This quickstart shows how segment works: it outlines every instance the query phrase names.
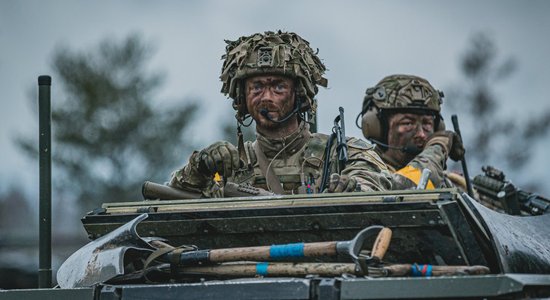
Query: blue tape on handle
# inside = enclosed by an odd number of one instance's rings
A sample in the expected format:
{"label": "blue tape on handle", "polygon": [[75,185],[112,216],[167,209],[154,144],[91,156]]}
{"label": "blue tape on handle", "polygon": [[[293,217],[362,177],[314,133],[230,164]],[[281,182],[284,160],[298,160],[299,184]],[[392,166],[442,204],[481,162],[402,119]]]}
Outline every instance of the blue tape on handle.
{"label": "blue tape on handle", "polygon": [[257,275],[266,276],[268,275],[268,263],[264,262],[262,263],[257,263],[256,266],[256,273]]}
{"label": "blue tape on handle", "polygon": [[413,264],[412,266],[411,264],[411,275],[414,277],[421,277],[422,275],[421,271],[419,270],[419,266],[417,264]]}
{"label": "blue tape on handle", "polygon": [[270,247],[270,252],[269,254],[271,259],[287,258],[294,257],[304,257],[304,243],[293,243],[295,244],[279,245],[274,245]]}
{"label": "blue tape on handle", "polygon": [[411,275],[414,277],[428,277],[432,276],[432,265],[428,264],[427,265],[423,265],[413,264],[411,267]]}

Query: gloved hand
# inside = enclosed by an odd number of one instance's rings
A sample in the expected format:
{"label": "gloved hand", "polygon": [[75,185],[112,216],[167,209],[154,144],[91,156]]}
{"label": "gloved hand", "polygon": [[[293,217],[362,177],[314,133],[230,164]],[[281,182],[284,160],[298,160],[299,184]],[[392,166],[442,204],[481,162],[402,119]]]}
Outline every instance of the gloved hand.
{"label": "gloved hand", "polygon": [[198,171],[205,176],[210,177],[214,175],[217,171],[222,176],[231,176],[233,172],[240,168],[241,165],[237,148],[229,142],[223,141],[219,141],[200,151],[197,157],[198,161]]}
{"label": "gloved hand", "polygon": [[457,161],[461,160],[464,157],[465,151],[461,138],[453,131],[437,131],[430,137],[425,146],[426,147],[436,144],[440,145],[445,151],[452,160]]}
{"label": "gloved hand", "polygon": [[345,192],[352,192],[356,191],[357,185],[357,181],[353,178],[346,175],[342,175],[335,173],[334,173],[330,175],[329,185],[326,191],[326,192],[330,193]]}

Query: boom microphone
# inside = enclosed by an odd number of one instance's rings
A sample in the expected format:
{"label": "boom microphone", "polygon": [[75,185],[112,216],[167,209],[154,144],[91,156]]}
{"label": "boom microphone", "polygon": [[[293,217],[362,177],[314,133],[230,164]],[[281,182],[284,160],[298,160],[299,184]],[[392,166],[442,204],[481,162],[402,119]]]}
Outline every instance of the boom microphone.
{"label": "boom microphone", "polygon": [[374,139],[368,139],[378,145],[392,149],[399,150],[408,154],[411,154],[416,155],[418,154],[423,150],[421,149],[415,145],[400,147],[391,146]]}
{"label": "boom microphone", "polygon": [[263,108],[260,110],[260,114],[270,121],[271,121],[275,123],[283,123],[289,120],[293,115],[299,111],[300,107],[300,106],[297,105],[295,109],[282,119],[280,120],[275,120],[270,117],[268,113],[269,113],[267,109]]}

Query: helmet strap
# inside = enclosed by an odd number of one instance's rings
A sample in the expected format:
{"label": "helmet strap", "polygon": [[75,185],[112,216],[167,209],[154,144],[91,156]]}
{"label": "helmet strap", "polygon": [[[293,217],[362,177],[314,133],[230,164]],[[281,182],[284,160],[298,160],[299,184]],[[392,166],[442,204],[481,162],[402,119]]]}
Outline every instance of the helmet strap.
{"label": "helmet strap", "polygon": [[[377,115],[380,122],[381,136],[381,142],[387,144],[388,142],[388,137],[389,127],[388,120],[389,122],[388,113],[386,113],[384,109],[379,109]],[[387,147],[381,147],[385,152],[387,149]]]}
{"label": "helmet strap", "polygon": [[[253,120],[250,114],[247,113],[247,114],[242,117],[241,117],[239,113],[236,117],[239,126],[248,127],[253,123]],[[244,122],[248,119],[250,119],[251,120],[247,123]]]}
{"label": "helmet strap", "polygon": [[295,97],[294,110],[297,110],[297,113],[299,121],[301,120],[305,120],[306,119],[304,114],[305,113],[301,111],[302,101],[302,97],[295,93]]}

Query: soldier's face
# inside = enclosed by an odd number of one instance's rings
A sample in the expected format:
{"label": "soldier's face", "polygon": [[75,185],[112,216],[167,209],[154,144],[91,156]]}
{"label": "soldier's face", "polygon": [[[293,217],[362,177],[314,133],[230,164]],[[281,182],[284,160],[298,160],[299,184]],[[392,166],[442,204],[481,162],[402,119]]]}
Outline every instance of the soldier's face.
{"label": "soldier's face", "polygon": [[257,126],[265,128],[274,128],[280,125],[269,120],[261,114],[261,110],[266,110],[269,117],[274,120],[279,120],[287,116],[293,110],[294,106],[295,97],[293,80],[286,77],[272,75],[274,76],[256,76],[248,78],[245,83],[246,95],[246,103],[248,111],[256,122]]}
{"label": "soldier's face", "polygon": [[[401,148],[404,147],[411,147],[415,146],[419,149],[423,149],[429,137],[433,134],[435,125],[433,116],[429,115],[411,114],[396,113],[389,117],[388,138],[388,145]],[[407,163],[416,155],[412,154],[409,154],[399,150],[388,150],[394,157],[394,159],[403,163]]]}

